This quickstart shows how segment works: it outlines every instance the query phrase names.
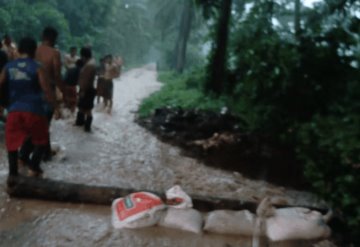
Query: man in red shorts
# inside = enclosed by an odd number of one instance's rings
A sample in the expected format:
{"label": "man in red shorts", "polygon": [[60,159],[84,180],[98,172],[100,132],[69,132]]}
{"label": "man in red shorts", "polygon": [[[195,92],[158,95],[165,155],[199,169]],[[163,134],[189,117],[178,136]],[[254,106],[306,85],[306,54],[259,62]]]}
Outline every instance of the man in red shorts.
{"label": "man in red shorts", "polygon": [[43,173],[40,164],[45,147],[48,141],[48,121],[46,117],[46,112],[44,106],[44,94],[46,99],[51,105],[55,107],[55,97],[49,85],[45,80],[45,75],[41,66],[34,59],[36,49],[37,45],[35,40],[31,38],[24,38],[20,41],[18,49],[20,54],[19,58],[8,63],[2,71],[0,75],[0,88],[8,80],[8,86],[9,96],[8,115],[5,129],[6,141],[6,145],[8,153],[9,167],[9,177],[18,175],[18,151],[26,139],[30,137],[34,145],[34,149],[31,157],[27,163],[30,175],[39,176]]}

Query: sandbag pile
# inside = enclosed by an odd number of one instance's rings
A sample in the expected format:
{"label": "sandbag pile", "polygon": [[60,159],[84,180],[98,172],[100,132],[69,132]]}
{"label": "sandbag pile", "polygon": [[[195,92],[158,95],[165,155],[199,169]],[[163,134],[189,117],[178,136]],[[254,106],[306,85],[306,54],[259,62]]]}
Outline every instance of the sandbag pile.
{"label": "sandbag pile", "polygon": [[116,199],[112,204],[112,224],[116,229],[127,228],[139,228],[157,225],[165,227],[197,233],[202,233],[203,219],[202,214],[198,211],[192,208],[192,199],[182,190],[180,186],[174,186],[166,192],[167,201],[166,204],[157,195],[147,192],[139,192],[133,193],[123,198]]}
{"label": "sandbag pile", "polygon": [[265,223],[262,230],[270,241],[281,241],[302,239],[302,240],[325,239],[329,237],[331,233],[331,230],[327,223],[330,219],[332,215],[331,209],[326,215],[324,215],[317,211],[306,208],[298,207],[294,207],[277,209],[272,205],[277,202],[271,198],[267,197],[262,200],[257,209],[257,215],[258,221]]}
{"label": "sandbag pile", "polygon": [[138,228],[158,225],[158,226],[182,230],[199,234],[205,231],[211,233],[240,235],[244,236],[253,237],[253,243],[257,242],[259,238],[264,237],[271,241],[304,240],[324,239],[330,237],[331,231],[327,223],[332,214],[323,215],[319,212],[305,208],[295,207],[277,209],[272,205],[276,202],[270,198],[264,198],[259,205],[255,214],[247,210],[236,211],[230,210],[217,210],[204,214],[194,209],[191,198],[184,192],[180,186],[174,186],[166,192],[166,202],[163,202],[159,196],[146,192],[141,192],[133,193],[125,197],[113,201],[112,208],[112,223],[114,227],[118,229],[125,228]]}
{"label": "sandbag pile", "polygon": [[195,233],[201,233],[203,224],[203,217],[201,213],[193,208],[192,199],[184,192],[180,186],[174,186],[166,192],[167,203],[168,207],[167,211],[163,214],[159,222],[159,226],[165,227],[187,231]]}
{"label": "sandbag pile", "polygon": [[208,232],[223,234],[232,234],[239,235],[252,236],[255,226],[256,220],[256,216],[248,210],[235,211],[229,210],[217,210],[209,213],[208,214],[205,221],[204,230]]}
{"label": "sandbag pile", "polygon": [[165,205],[162,201],[161,198],[151,193],[145,192],[137,192],[129,195],[125,197],[114,200],[112,204],[112,223],[113,227],[117,229],[126,228],[139,228],[152,226],[156,224],[160,219],[160,212],[167,207]]}

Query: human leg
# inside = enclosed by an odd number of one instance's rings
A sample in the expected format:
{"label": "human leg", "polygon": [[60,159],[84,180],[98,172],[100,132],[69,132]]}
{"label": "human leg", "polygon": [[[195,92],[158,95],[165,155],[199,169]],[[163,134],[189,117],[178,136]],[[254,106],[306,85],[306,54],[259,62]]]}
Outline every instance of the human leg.
{"label": "human leg", "polygon": [[43,159],[45,161],[50,161],[52,159],[53,153],[51,147],[50,129],[51,122],[54,114],[54,110],[49,106],[48,110],[47,111],[46,117],[48,122],[47,127],[48,128],[47,131],[48,135],[47,139],[48,139],[45,147]]}
{"label": "human leg", "polygon": [[78,126],[83,126],[85,122],[85,116],[82,110],[80,109],[79,108],[76,118],[75,125]]}
{"label": "human leg", "polygon": [[18,150],[24,142],[29,135],[27,125],[27,114],[20,112],[12,112],[9,113],[5,129],[6,143],[6,147],[8,152],[9,172],[9,176],[14,176],[18,175]]}
{"label": "human leg", "polygon": [[73,112],[74,114],[76,107],[77,97],[76,86],[72,86],[70,87],[69,88],[69,108],[72,114]]}
{"label": "human leg", "polygon": [[114,87],[113,82],[111,79],[110,84],[108,90],[109,90],[108,95],[109,93],[109,104],[108,113],[111,113],[113,104],[113,89]]}
{"label": "human leg", "polygon": [[28,164],[30,160],[30,155],[33,151],[34,149],[34,145],[33,145],[31,137],[27,137],[23,144],[20,148],[19,153],[19,160],[25,164]]}
{"label": "human leg", "polygon": [[29,175],[32,176],[37,177],[42,175],[43,174],[43,170],[40,167],[40,163],[43,157],[46,146],[42,145],[35,145],[34,148],[34,150],[28,165],[29,167]]}
{"label": "human leg", "polygon": [[91,126],[93,119],[91,110],[87,110],[89,111],[86,111],[85,118],[84,128],[85,132],[91,132]]}
{"label": "human leg", "polygon": [[7,180],[7,186],[9,187],[13,187],[15,183],[16,179],[16,178],[18,175],[18,151],[8,151],[8,158],[9,168],[9,172]]}
{"label": "human leg", "polygon": [[110,98],[109,103],[108,113],[111,113],[113,104],[113,100],[111,99]]}
{"label": "human leg", "polygon": [[39,169],[40,165],[40,161],[42,160],[46,161],[51,159],[54,154],[49,145],[50,141],[49,126],[49,119],[45,117],[33,115],[31,120],[32,124],[30,130],[30,134],[31,138],[33,147],[33,151],[30,159],[28,164],[30,169],[35,171],[38,173],[42,173]]}
{"label": "human leg", "polygon": [[91,130],[91,124],[93,119],[92,116],[92,110],[94,106],[94,101],[96,94],[96,90],[92,88],[91,88],[84,92],[82,97],[79,101],[78,108],[79,106],[79,111],[82,115],[84,123],[83,122],[84,128],[84,129],[86,132],[90,132]]}
{"label": "human leg", "polygon": [[8,155],[9,171],[9,176],[17,176],[18,174],[18,151],[8,151]]}
{"label": "human leg", "polygon": [[0,120],[4,122],[6,122],[6,119],[4,115],[4,109],[0,104]]}

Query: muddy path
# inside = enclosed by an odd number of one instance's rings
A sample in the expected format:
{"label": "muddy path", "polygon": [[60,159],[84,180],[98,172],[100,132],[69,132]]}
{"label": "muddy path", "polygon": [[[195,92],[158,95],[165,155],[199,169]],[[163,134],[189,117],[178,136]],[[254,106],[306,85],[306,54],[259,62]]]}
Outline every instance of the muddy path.
{"label": "muddy path", "polygon": [[[244,199],[251,198],[259,199],[266,195],[278,195],[287,197],[291,203],[308,204],[317,202],[316,198],[309,193],[287,189],[261,181],[247,179],[239,173],[208,167],[196,160],[182,155],[179,149],[163,142],[134,122],[135,113],[140,102],[143,98],[160,88],[161,84],[156,79],[156,72],[153,65],[125,72],[114,84],[114,108],[111,116],[104,111],[102,104],[96,105],[92,133],[87,134],[80,128],[73,126],[74,118],[55,121],[52,126],[53,141],[66,148],[66,159],[56,159],[42,165],[46,177],[65,181],[97,185],[104,185],[160,191],[164,191],[176,183],[181,185],[185,191],[195,194]],[[251,246],[250,239],[233,236],[226,236],[211,234],[198,235],[157,227],[138,230],[125,230],[121,231],[112,229],[110,222],[111,214],[110,207],[101,206],[51,202],[8,198],[5,185],[7,173],[7,165],[2,131],[1,135],[0,150],[0,246],[155,246]],[[311,242],[273,243],[271,246],[314,246]]]}

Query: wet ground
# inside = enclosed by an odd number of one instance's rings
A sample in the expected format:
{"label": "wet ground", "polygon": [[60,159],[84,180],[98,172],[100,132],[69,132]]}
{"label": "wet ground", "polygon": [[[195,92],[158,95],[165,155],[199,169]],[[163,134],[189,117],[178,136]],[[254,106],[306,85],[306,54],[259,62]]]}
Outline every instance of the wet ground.
{"label": "wet ground", "polygon": [[[80,128],[73,126],[74,118],[53,121],[52,130],[52,140],[65,148],[66,159],[57,159],[42,165],[47,178],[72,182],[96,185],[103,185],[159,191],[165,191],[176,183],[181,185],[186,192],[193,194],[242,199],[260,199],[266,195],[278,195],[287,197],[292,204],[314,204],[316,200],[313,195],[305,192],[290,190],[261,181],[247,179],[239,173],[208,167],[196,160],[182,155],[179,149],[163,142],[138,125],[134,123],[135,113],[141,100],[162,86],[156,79],[156,72],[153,65],[125,72],[120,79],[115,81],[114,98],[114,108],[111,115],[104,110],[102,104],[96,105],[92,133],[87,134]],[[138,230],[116,230],[112,228],[110,220],[111,216],[110,206],[101,206],[51,202],[8,198],[5,191],[6,187],[7,165],[3,140],[0,144],[0,246],[155,246],[212,246],[216,247],[251,246],[251,240],[235,236],[227,236],[211,234],[200,235],[156,227]],[[311,242],[293,242],[291,243],[274,243],[269,246],[315,246]],[[1,141],[4,135],[0,130]]]}

